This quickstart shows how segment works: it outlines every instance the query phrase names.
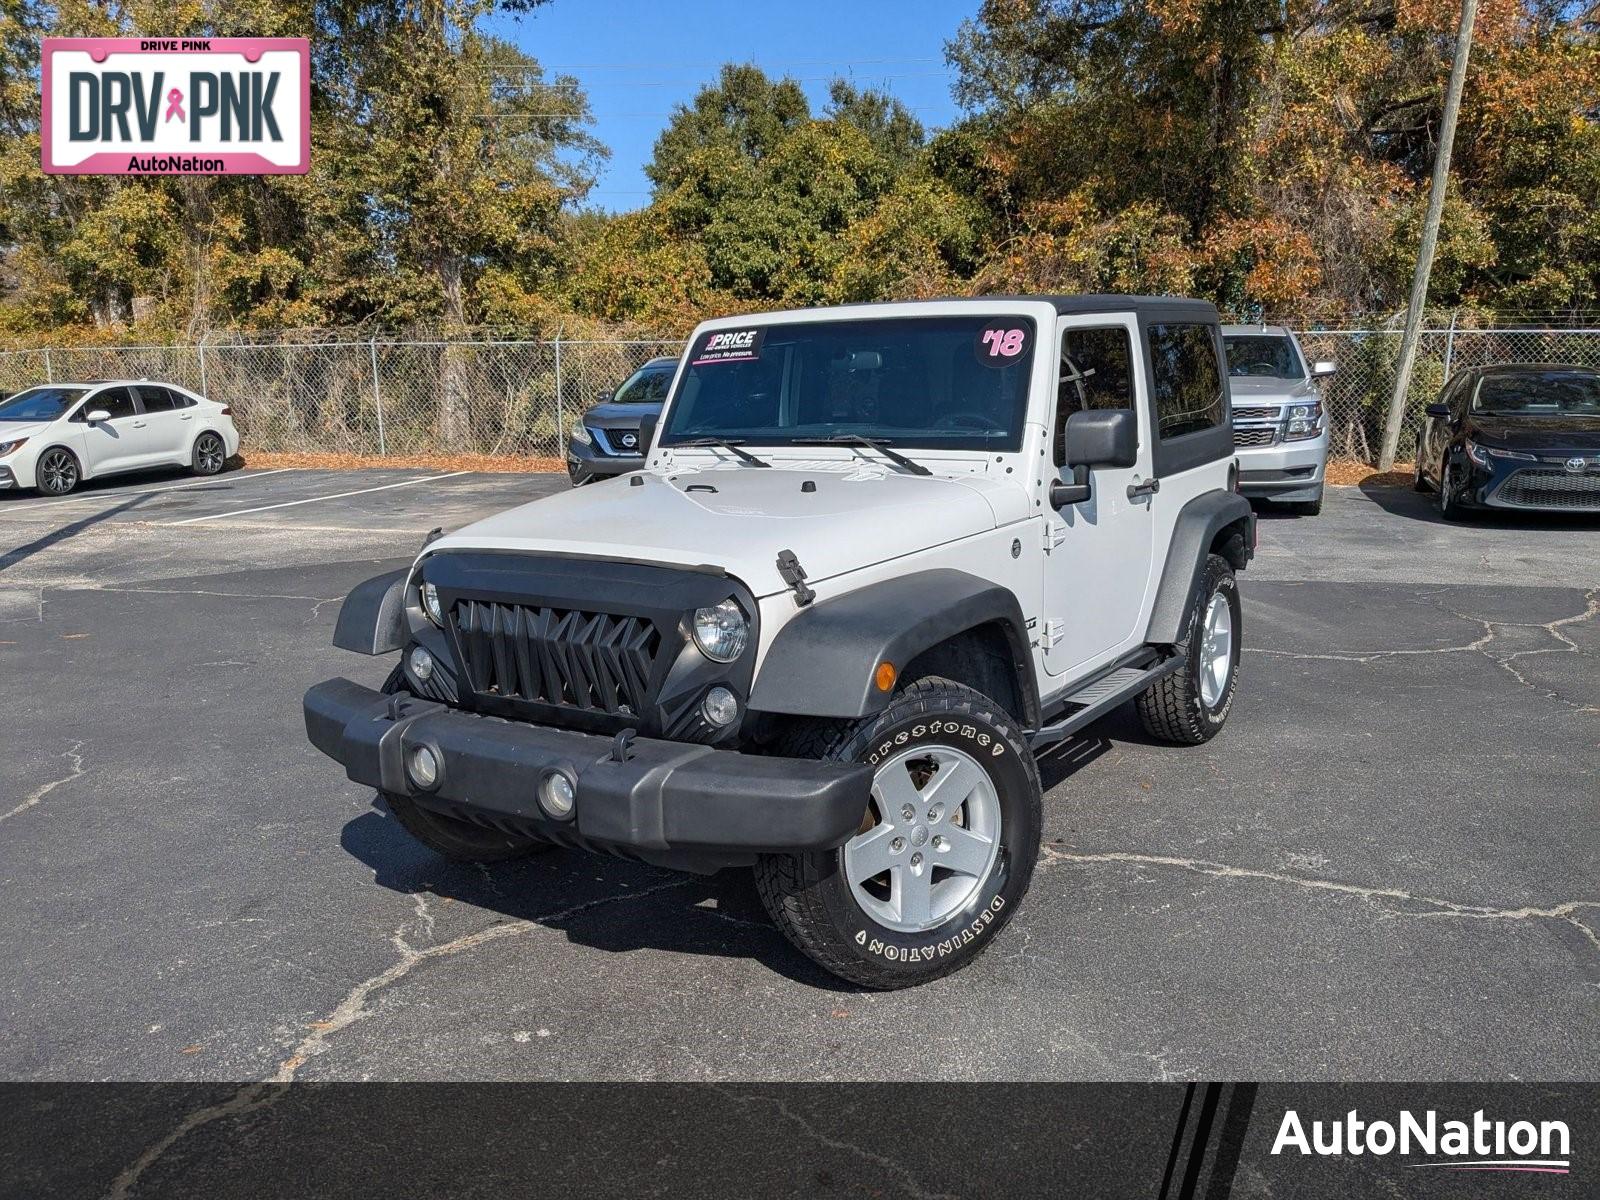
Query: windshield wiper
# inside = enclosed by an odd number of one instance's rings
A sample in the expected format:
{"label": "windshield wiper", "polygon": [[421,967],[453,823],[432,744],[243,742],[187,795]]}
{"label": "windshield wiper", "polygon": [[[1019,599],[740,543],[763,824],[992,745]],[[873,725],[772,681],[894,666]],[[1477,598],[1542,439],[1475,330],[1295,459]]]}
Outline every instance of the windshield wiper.
{"label": "windshield wiper", "polygon": [[826,437],[792,438],[792,443],[798,445],[851,445],[874,449],[892,461],[916,475],[930,476],[934,473],[927,467],[912,460],[890,448],[886,440],[853,434],[837,434]]}
{"label": "windshield wiper", "polygon": [[755,467],[768,468],[771,464],[740,448],[740,443],[728,439],[707,436],[692,439],[676,444],[683,447],[717,447],[727,450],[743,461]]}

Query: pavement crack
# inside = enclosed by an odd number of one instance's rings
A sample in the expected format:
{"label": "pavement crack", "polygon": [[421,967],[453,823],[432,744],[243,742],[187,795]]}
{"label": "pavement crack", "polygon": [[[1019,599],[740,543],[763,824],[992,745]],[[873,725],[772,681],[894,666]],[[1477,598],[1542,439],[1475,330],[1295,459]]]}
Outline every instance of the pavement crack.
{"label": "pavement crack", "polygon": [[78,753],[84,744],[82,740],[74,742],[72,747],[59,756],[71,761],[71,770],[68,774],[44,784],[30,793],[16,806],[0,814],[0,822],[13,817],[37,805],[56,788],[77,778],[85,773],[82,756]]}
{"label": "pavement crack", "polygon": [[780,1116],[797,1126],[815,1143],[829,1149],[844,1152],[881,1167],[899,1180],[904,1192],[921,1200],[959,1200],[953,1193],[927,1191],[919,1184],[915,1175],[906,1167],[893,1159],[853,1142],[831,1137],[823,1132],[779,1097],[757,1092],[741,1093],[725,1085],[711,1083],[711,1089],[738,1103],[754,1100],[772,1105]]}
{"label": "pavement crack", "polygon": [[[1479,653],[1507,673],[1520,685],[1581,713],[1600,713],[1600,706],[1570,700],[1556,691],[1531,680],[1512,664],[1516,659],[1555,653],[1583,653],[1582,647],[1562,630],[1593,620],[1600,611],[1600,589],[1592,589],[1584,594],[1585,607],[1582,612],[1545,623],[1493,620],[1441,607],[1441,611],[1460,620],[1481,626],[1484,634],[1469,643],[1442,647],[1317,653],[1306,653],[1246,646],[1245,652],[1300,661],[1329,661],[1367,664],[1396,658],[1467,653]],[[1494,644],[1504,629],[1538,629],[1547,633],[1561,644],[1544,648],[1516,651],[1502,655],[1495,652]]]}
{"label": "pavement crack", "polygon": [[[302,1066],[327,1050],[330,1039],[369,1014],[365,1004],[373,995],[397,983],[427,960],[462,954],[487,943],[532,932],[550,923],[614,903],[635,900],[692,884],[693,878],[672,879],[650,887],[608,895],[534,917],[496,924],[445,943],[415,950],[404,938],[405,924],[390,938],[400,957],[388,968],[353,988],[325,1019],[311,1023],[312,1032],[298,1044],[272,1077],[244,1086],[226,1100],[193,1111],[125,1168],[115,1179],[103,1200],[126,1200],[141,1179],[172,1147],[196,1130],[214,1122],[277,1104],[288,1092]],[[424,906],[416,906],[414,915],[421,916]]]}
{"label": "pavement crack", "polygon": [[1121,852],[1081,853],[1046,845],[1042,849],[1044,856],[1053,860],[1083,864],[1127,864],[1169,867],[1221,878],[1253,879],[1306,889],[1352,896],[1370,902],[1420,906],[1431,911],[1409,911],[1387,907],[1387,915],[1394,918],[1514,921],[1557,920],[1576,927],[1599,952],[1600,936],[1577,916],[1588,909],[1600,910],[1600,899],[1563,901],[1552,905],[1505,908],[1464,903],[1413,893],[1401,889],[1355,884],[1260,869],[1239,867],[1203,859]]}

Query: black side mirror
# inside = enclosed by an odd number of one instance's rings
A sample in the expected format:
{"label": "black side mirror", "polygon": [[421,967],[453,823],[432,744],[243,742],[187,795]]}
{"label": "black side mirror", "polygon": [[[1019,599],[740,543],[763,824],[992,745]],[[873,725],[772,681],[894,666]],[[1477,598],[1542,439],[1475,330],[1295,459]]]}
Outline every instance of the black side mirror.
{"label": "black side mirror", "polygon": [[657,428],[659,418],[659,414],[652,413],[646,415],[641,418],[639,430],[639,453],[644,456],[649,454]]}
{"label": "black side mirror", "polygon": [[1130,409],[1078,411],[1069,415],[1065,428],[1065,462],[1068,467],[1133,467],[1137,461],[1138,435],[1136,413]]}
{"label": "black side mirror", "polygon": [[1426,406],[1425,411],[1427,416],[1437,418],[1448,418],[1452,415],[1449,405],[1444,403],[1431,403]]}

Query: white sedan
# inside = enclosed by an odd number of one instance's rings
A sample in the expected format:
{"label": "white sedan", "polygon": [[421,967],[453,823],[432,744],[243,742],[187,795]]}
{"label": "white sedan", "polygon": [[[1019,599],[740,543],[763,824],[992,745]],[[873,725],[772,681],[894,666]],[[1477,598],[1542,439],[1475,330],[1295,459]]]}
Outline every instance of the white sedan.
{"label": "white sedan", "polygon": [[0,402],[0,490],[32,487],[47,495],[67,495],[84,479],[155,467],[186,466],[199,475],[217,474],[241,443],[228,407],[171,384],[123,380],[49,384],[24,390]]}

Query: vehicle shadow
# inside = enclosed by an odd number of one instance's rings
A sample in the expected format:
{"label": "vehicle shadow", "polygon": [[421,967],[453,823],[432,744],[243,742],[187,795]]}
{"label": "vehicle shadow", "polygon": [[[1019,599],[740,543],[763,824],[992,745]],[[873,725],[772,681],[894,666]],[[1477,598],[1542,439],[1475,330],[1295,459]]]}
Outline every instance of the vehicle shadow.
{"label": "vehicle shadow", "polygon": [[1433,493],[1419,493],[1409,488],[1363,483],[1358,486],[1361,493],[1388,514],[1440,525],[1473,528],[1537,531],[1551,529],[1600,529],[1600,513],[1549,511],[1518,512],[1507,509],[1482,509],[1473,511],[1461,521],[1447,521],[1441,516]]}
{"label": "vehicle shadow", "polygon": [[689,955],[750,959],[797,983],[823,990],[854,993],[866,990],[830,975],[793,948],[766,916],[749,869],[729,869],[708,877],[667,871],[624,860],[558,848],[510,862],[495,864],[456,864],[440,858],[415,842],[376,797],[372,809],[347,823],[341,833],[342,848],[373,871],[377,884],[404,895],[428,894],[562,932],[571,943],[613,953],[653,950]]}
{"label": "vehicle shadow", "polygon": [[78,520],[59,526],[37,539],[0,554],[0,572],[5,570],[37,554],[71,538],[93,526],[141,505],[149,497],[135,496],[124,502],[93,513]]}

